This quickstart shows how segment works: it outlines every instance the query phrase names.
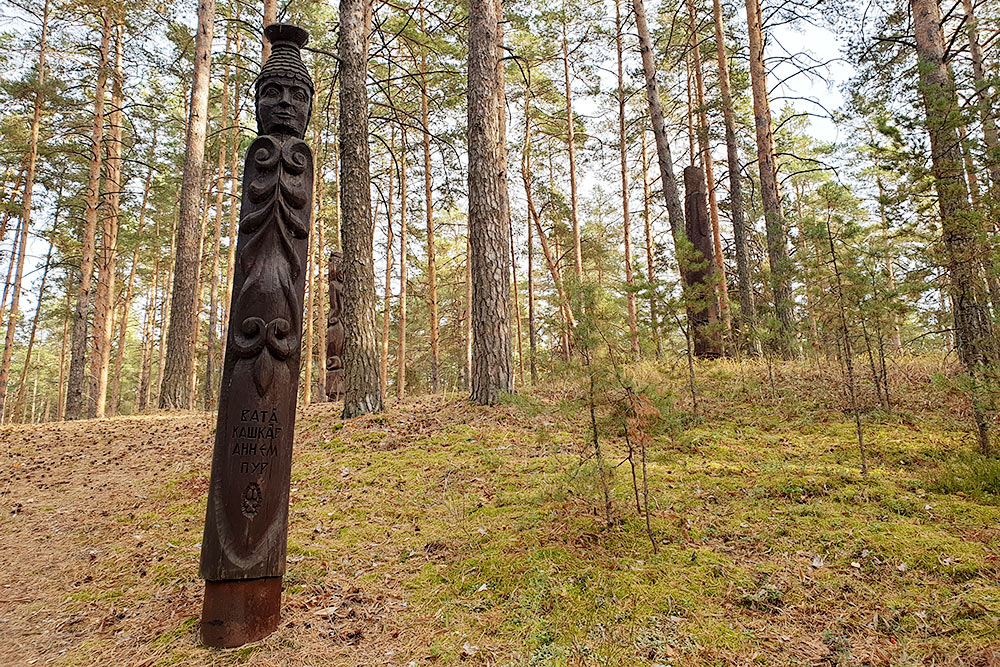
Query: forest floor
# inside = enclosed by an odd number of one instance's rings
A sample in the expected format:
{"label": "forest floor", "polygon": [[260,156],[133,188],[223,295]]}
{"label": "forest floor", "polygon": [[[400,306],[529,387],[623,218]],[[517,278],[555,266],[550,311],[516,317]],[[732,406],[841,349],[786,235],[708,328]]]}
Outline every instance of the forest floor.
{"label": "forest floor", "polygon": [[420,665],[454,663],[499,665],[1000,664],[1000,465],[976,457],[964,400],[932,360],[904,360],[891,365],[891,412],[879,408],[869,387],[861,399],[871,475],[861,476],[855,430],[836,366],[710,362],[697,365],[698,414],[692,415],[683,366],[636,368],[636,381],[652,387],[664,416],[648,442],[649,504],[658,553],[654,553],[635,499],[624,440],[614,422],[616,391],[604,389],[597,410],[604,454],[613,466],[613,520],[608,527],[593,449],[585,380],[553,381],[513,397],[497,408],[475,407],[458,394],[391,401],[386,413],[343,423],[334,404],[309,405],[299,412],[293,465],[287,569],[281,626],[269,639],[238,649],[217,651],[198,646],[198,620],[203,585],[197,576],[214,422],[210,413],[167,414],[0,428],[0,665]]}

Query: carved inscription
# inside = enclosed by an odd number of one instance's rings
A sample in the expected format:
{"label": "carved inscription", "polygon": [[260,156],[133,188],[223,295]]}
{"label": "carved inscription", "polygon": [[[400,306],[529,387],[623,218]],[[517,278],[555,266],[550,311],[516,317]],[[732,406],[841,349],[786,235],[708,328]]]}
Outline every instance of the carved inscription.
{"label": "carved inscription", "polygon": [[232,437],[231,460],[239,465],[239,473],[260,476],[272,465],[279,452],[280,437],[283,429],[275,410],[261,409],[242,409],[239,422],[232,426]]}

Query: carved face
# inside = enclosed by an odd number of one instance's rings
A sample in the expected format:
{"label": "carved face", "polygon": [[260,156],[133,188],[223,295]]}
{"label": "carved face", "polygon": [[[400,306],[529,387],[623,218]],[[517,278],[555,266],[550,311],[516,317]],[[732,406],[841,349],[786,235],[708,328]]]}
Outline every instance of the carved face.
{"label": "carved face", "polygon": [[304,135],[311,111],[311,96],[307,88],[289,79],[275,77],[268,79],[261,84],[257,94],[257,112],[259,133],[263,135],[292,135],[301,139]]}
{"label": "carved face", "polygon": [[339,251],[333,251],[330,255],[329,263],[330,269],[330,276],[332,280],[341,281],[343,280],[342,265],[342,260],[343,254]]}

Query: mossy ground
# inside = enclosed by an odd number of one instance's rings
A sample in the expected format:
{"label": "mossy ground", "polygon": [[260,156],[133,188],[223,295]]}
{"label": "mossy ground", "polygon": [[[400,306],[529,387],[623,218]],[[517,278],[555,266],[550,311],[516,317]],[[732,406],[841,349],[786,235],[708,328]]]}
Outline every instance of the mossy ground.
{"label": "mossy ground", "polygon": [[422,397],[392,404],[385,414],[342,423],[333,404],[302,408],[297,423],[282,627],[269,638],[241,649],[213,652],[196,643],[201,587],[197,572],[214,418],[201,412],[0,429],[5,458],[0,475],[0,567],[5,574],[0,593],[0,664],[152,665],[360,665],[493,664],[499,665],[1000,664],[1000,492],[995,465],[974,455],[964,400],[927,360],[909,360],[893,366],[889,413],[868,394],[862,396],[870,475],[862,478],[853,419],[845,410],[838,369],[819,365],[704,363],[697,367],[698,414],[692,414],[682,370],[647,364],[631,371],[638,386],[650,386],[671,427],[654,433],[648,447],[651,522],[659,552],[655,554],[636,506],[623,438],[609,421],[615,392],[601,396],[601,443],[613,470],[614,521],[606,522],[583,383],[556,380],[522,392],[494,409],[472,406],[461,396]]}

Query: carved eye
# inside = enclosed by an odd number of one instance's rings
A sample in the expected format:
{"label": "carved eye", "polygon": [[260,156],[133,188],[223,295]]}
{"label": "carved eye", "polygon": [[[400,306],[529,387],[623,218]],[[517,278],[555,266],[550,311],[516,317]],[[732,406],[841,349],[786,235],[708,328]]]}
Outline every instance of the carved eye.
{"label": "carved eye", "polygon": [[297,88],[294,92],[294,97],[297,102],[304,103],[308,102],[308,96],[306,92],[302,89]]}
{"label": "carved eye", "polygon": [[280,92],[277,86],[271,85],[267,85],[264,89],[262,93],[262,97],[269,98],[275,98],[280,97]]}

